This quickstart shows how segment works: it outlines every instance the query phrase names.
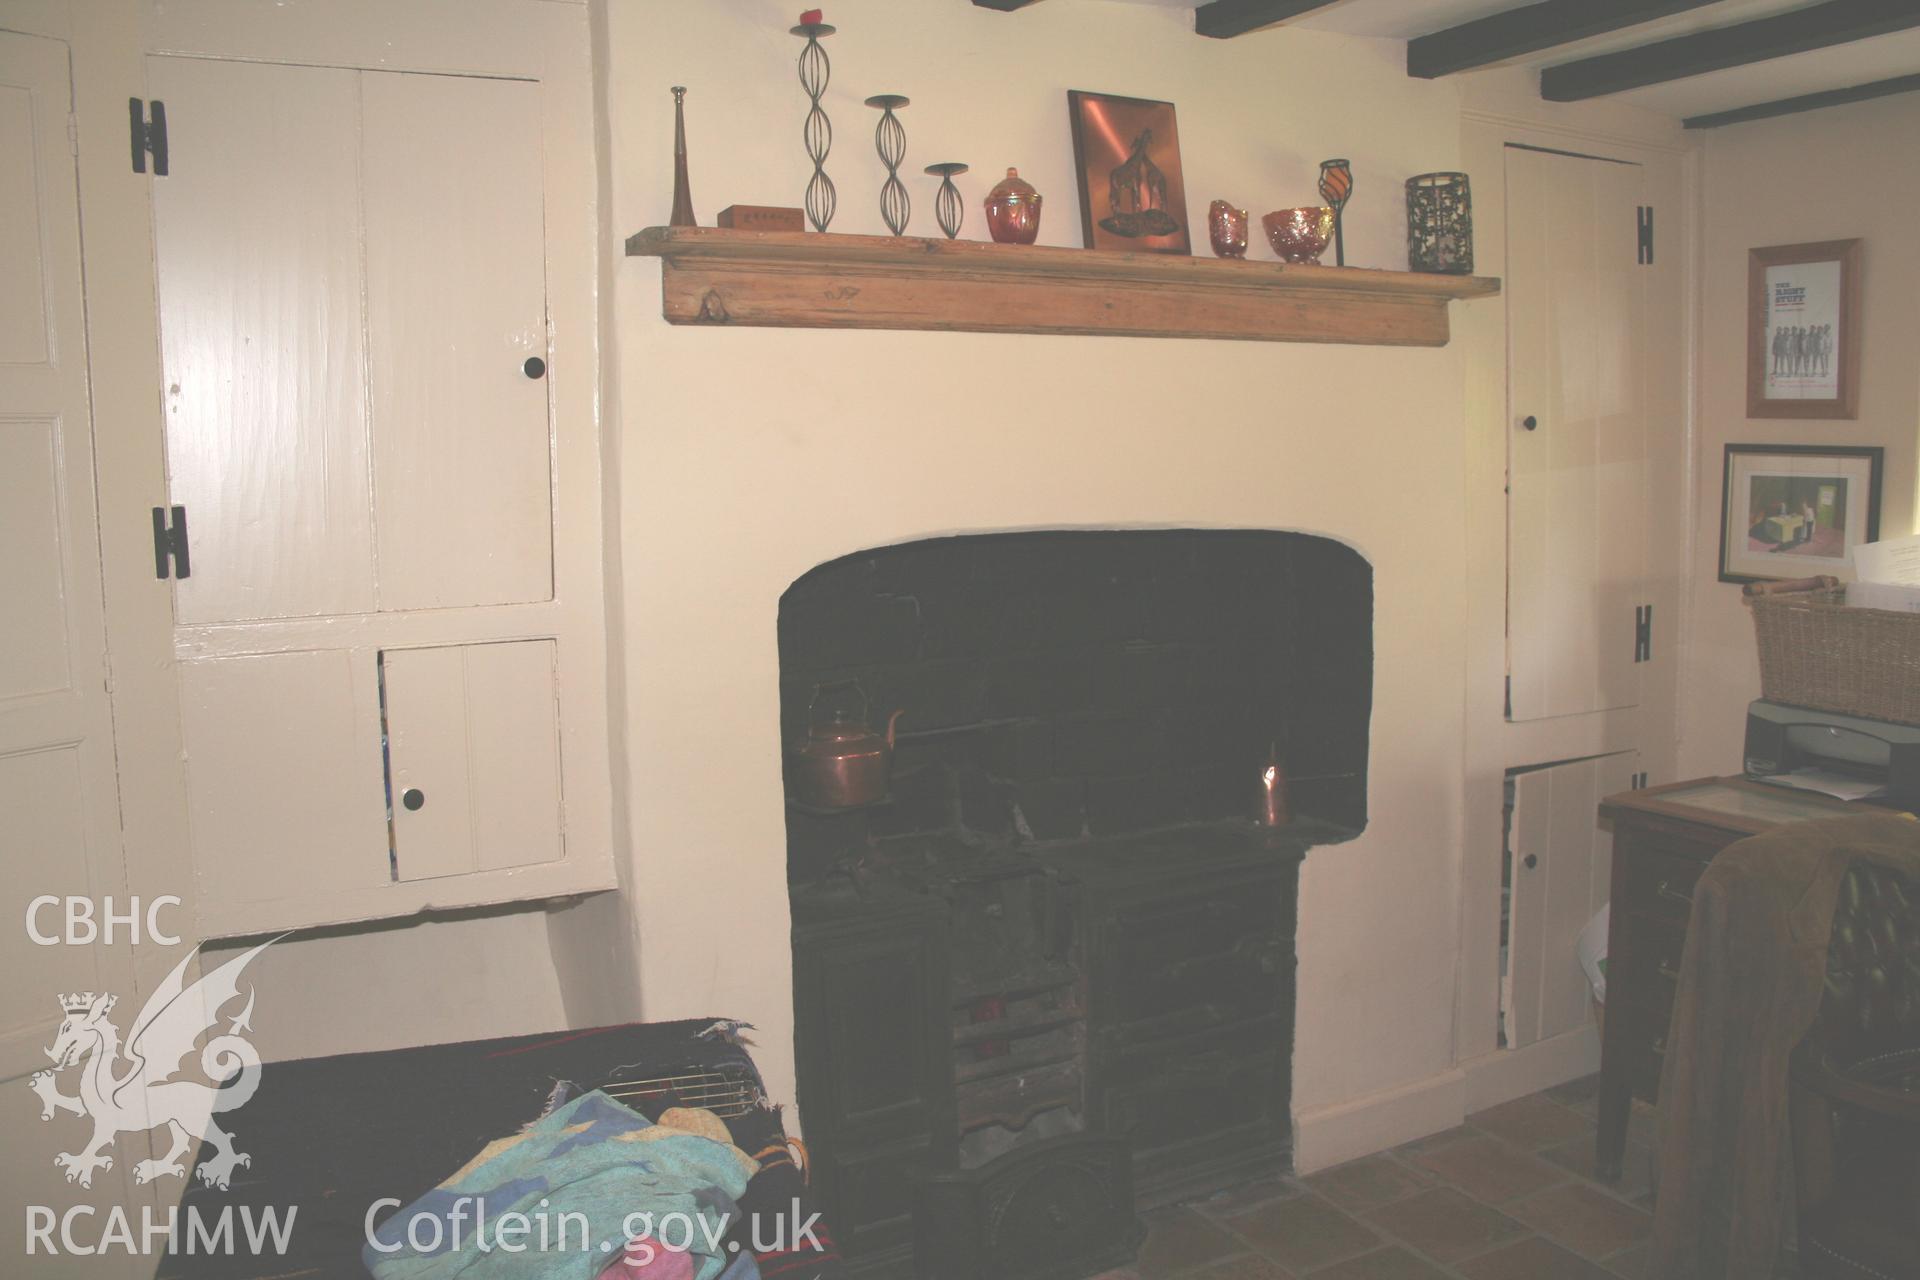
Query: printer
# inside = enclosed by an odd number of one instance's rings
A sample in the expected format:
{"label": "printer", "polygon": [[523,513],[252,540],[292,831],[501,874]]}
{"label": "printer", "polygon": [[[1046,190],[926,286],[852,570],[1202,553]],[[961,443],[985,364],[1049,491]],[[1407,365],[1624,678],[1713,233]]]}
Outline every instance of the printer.
{"label": "printer", "polygon": [[1920,810],[1920,727],[1795,707],[1762,699],[1750,703],[1746,725],[1744,760],[1747,776],[1759,780],[1814,767],[1886,786],[1886,794],[1874,802],[1907,810]]}

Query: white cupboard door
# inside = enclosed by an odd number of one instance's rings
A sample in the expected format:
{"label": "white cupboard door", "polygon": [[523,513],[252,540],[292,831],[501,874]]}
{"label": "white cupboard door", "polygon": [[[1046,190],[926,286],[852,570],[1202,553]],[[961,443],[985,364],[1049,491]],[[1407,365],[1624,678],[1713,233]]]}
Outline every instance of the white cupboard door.
{"label": "white cupboard door", "polygon": [[[56,997],[63,992],[110,989],[129,994],[126,938],[114,945],[37,945],[28,935],[28,907],[36,897],[125,898],[102,602],[82,296],[75,162],[68,138],[70,100],[67,46],[57,41],[0,32],[0,548],[0,794],[0,871],[7,884],[0,924],[0,964],[12,978],[0,992],[0,1083],[50,1065],[45,1055],[63,1015]],[[43,907],[33,919],[44,936],[62,933],[62,907]],[[32,1160],[50,1165],[53,1147],[35,1146]],[[4,1086],[26,1100],[24,1084]]]}
{"label": "white cupboard door", "polygon": [[171,172],[152,180],[170,497],[187,510],[193,573],[176,584],[176,620],[185,624],[360,613],[374,608],[370,470],[363,335],[357,75],[356,71],[152,56],[147,69],[149,92],[167,105]]}
{"label": "white cupboard door", "polygon": [[153,182],[172,500],[188,509],[194,574],[177,585],[177,620],[190,624],[542,601],[552,598],[552,480],[539,85],[522,81],[158,57],[149,60],[149,89],[168,106],[171,172]]}
{"label": "white cupboard door", "polygon": [[379,710],[372,651],[322,650],[182,661],[177,665],[195,870],[201,903],[225,906],[323,900],[356,889],[377,888],[391,879],[380,750]]}
{"label": "white cupboard door", "polygon": [[1506,153],[1508,251],[1509,415],[1508,651],[1510,719],[1524,721],[1633,706],[1641,693],[1635,643],[1637,607],[1645,603],[1645,531],[1648,515],[1643,337],[1646,269],[1637,263],[1636,208],[1643,180],[1639,166],[1510,147]]}
{"label": "white cupboard door", "polygon": [[1515,1049],[1578,1029],[1590,1020],[1590,987],[1576,956],[1576,938],[1610,896],[1612,836],[1599,822],[1598,805],[1605,796],[1629,789],[1639,760],[1638,752],[1625,752],[1521,773],[1514,778],[1514,805],[1510,835],[1511,863],[1507,1044]]}
{"label": "white cupboard door", "polygon": [[413,881],[557,861],[564,856],[554,644],[548,640],[386,651],[382,658],[382,685],[388,740],[396,878]]}
{"label": "white cupboard door", "polygon": [[362,76],[366,255],[379,607],[388,611],[529,602],[552,598],[551,439],[548,393],[539,85],[523,81],[365,72]]}

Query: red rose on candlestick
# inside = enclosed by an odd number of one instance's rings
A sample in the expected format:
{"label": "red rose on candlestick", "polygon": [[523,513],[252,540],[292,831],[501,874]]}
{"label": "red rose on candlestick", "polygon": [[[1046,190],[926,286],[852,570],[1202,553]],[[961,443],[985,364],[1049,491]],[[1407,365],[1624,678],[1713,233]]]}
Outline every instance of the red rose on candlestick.
{"label": "red rose on candlestick", "polygon": [[810,25],[822,23],[822,11],[818,9],[811,9],[802,12],[799,19],[800,25]]}

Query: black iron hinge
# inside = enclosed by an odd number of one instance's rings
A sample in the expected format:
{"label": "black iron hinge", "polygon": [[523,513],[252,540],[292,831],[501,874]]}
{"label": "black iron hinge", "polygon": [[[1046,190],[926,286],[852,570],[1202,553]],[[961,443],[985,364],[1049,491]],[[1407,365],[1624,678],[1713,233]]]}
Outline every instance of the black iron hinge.
{"label": "black iron hinge", "polygon": [[1637,261],[1639,265],[1651,265],[1654,261],[1654,211],[1652,206],[1637,206]]}
{"label": "black iron hinge", "polygon": [[147,156],[152,156],[152,172],[157,176],[168,176],[168,138],[164,102],[153,100],[150,105],[137,98],[129,97],[130,142],[132,170],[136,173],[147,173]]}
{"label": "black iron hinge", "polygon": [[152,517],[156,578],[164,580],[171,576],[182,580],[190,577],[191,571],[186,513],[183,506],[170,507],[171,523],[169,528],[169,508],[152,507]]}
{"label": "black iron hinge", "polygon": [[1649,661],[1651,657],[1652,617],[1652,604],[1635,606],[1634,663]]}

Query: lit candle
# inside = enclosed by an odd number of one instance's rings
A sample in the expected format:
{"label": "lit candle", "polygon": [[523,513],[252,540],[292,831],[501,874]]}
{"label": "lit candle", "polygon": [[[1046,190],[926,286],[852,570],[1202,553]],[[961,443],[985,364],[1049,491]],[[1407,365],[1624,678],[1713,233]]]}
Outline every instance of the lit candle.
{"label": "lit candle", "polygon": [[1287,798],[1287,784],[1284,772],[1274,759],[1265,769],[1262,775],[1262,798],[1261,821],[1264,826],[1273,827],[1285,825],[1290,819]]}

